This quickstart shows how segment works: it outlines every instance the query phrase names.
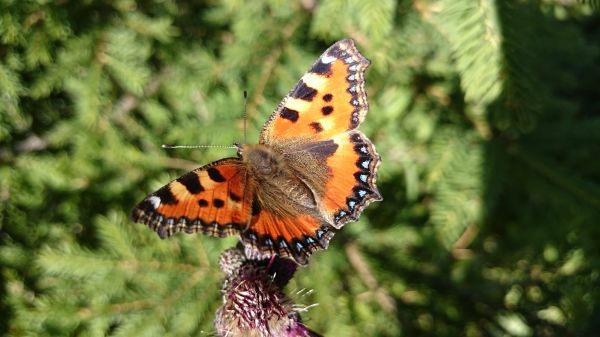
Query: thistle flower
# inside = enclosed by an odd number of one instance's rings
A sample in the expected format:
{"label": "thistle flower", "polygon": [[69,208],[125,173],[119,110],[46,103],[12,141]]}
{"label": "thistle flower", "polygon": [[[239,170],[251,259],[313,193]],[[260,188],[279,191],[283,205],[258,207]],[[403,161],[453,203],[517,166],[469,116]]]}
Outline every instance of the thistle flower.
{"label": "thistle flower", "polygon": [[222,289],[224,305],[218,309],[214,323],[218,335],[222,337],[236,337],[240,336],[257,337],[316,337],[320,336],[306,327],[301,321],[299,313],[293,304],[290,298],[285,295],[282,290],[292,277],[297,267],[296,263],[290,260],[278,257],[262,260],[253,260],[247,259],[242,250],[236,248],[227,250],[221,255],[220,262],[221,270],[227,275]]}

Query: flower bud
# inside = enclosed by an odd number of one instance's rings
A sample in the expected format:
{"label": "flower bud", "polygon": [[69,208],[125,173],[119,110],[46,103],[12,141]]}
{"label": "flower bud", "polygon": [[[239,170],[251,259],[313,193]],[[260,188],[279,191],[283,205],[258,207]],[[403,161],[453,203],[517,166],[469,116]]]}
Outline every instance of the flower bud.
{"label": "flower bud", "polygon": [[291,299],[282,292],[283,288],[292,277],[297,267],[296,263],[291,260],[274,256],[269,259],[259,260],[253,260],[247,259],[242,250],[235,248],[226,251],[221,255],[220,262],[221,270],[227,275],[222,290],[224,305],[218,309],[214,323],[218,335],[222,337],[315,337],[320,336],[311,331],[301,322],[301,318]]}

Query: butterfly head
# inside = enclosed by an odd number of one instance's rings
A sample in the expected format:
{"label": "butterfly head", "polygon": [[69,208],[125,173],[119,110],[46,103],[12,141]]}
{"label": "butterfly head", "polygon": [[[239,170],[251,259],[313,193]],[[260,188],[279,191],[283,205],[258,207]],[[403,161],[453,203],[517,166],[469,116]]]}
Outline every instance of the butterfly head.
{"label": "butterfly head", "polygon": [[244,145],[241,144],[236,142],[235,144],[234,142],[234,148],[238,149],[237,150],[237,154],[239,158],[243,157],[243,149]]}

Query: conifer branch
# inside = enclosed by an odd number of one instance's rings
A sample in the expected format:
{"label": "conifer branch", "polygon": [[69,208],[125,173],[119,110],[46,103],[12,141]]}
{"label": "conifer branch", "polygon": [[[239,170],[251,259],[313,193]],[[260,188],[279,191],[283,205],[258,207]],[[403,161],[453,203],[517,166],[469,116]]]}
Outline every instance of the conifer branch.
{"label": "conifer branch", "polygon": [[141,98],[146,98],[152,96],[159,90],[162,83],[169,78],[171,71],[169,67],[163,69],[150,79],[143,91],[143,97],[139,97],[136,95],[130,93],[126,93],[125,95],[118,99],[114,106],[111,117],[118,121],[120,121],[131,111],[137,108],[142,101]]}
{"label": "conifer branch", "polygon": [[[130,260],[119,260],[118,264],[121,268],[134,270],[139,269],[152,269],[156,270],[179,271],[189,273],[194,273],[198,271],[198,266],[190,264],[176,263],[168,262],[152,261]],[[207,271],[202,268],[201,270]]]}
{"label": "conifer branch", "polygon": [[[390,314],[395,314],[397,311],[397,307],[395,301],[390,295],[387,289],[386,289],[381,286],[372,272],[367,262],[356,243],[349,243],[345,245],[346,256],[351,265],[356,271],[358,276],[369,289],[368,295],[373,296],[379,304],[383,310]],[[361,297],[367,294],[357,295]]]}
{"label": "conifer branch", "polygon": [[173,169],[178,169],[188,171],[192,170],[198,167],[198,163],[191,161],[179,158],[166,157],[162,157],[159,161],[163,167]]}
{"label": "conifer branch", "polygon": [[563,190],[567,191],[578,198],[581,202],[589,204],[600,211],[600,187],[589,181],[584,183],[578,179],[575,173],[566,171],[560,167],[559,163],[550,163],[530,152],[520,149],[512,149],[511,151],[516,157],[539,175],[544,177]]}
{"label": "conifer branch", "polygon": [[285,49],[285,45],[301,24],[303,20],[291,19],[282,29],[281,36],[282,46],[279,46],[272,51],[264,62],[261,68],[262,69],[258,80],[256,86],[250,90],[252,94],[247,104],[247,108],[248,118],[257,118],[258,114],[257,106],[262,103],[265,87],[271,82],[274,71],[282,54]]}

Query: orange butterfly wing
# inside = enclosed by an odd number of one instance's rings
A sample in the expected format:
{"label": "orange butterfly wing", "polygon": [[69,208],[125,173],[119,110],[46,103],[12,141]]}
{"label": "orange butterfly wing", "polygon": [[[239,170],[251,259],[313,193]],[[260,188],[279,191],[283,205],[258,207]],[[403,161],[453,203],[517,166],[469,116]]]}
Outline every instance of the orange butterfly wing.
{"label": "orange butterfly wing", "polygon": [[309,137],[313,139],[326,139],[343,132],[354,129],[363,121],[368,110],[368,106],[366,94],[364,87],[364,72],[370,62],[359,53],[351,39],[339,41],[326,50],[311,68],[281,102],[264,126],[261,134],[260,143],[269,144],[279,139],[303,137]]}
{"label": "orange butterfly wing", "polygon": [[307,140],[316,144],[328,140],[333,141],[336,147],[334,152],[328,155],[326,161],[329,173],[322,200],[324,216],[336,228],[340,228],[347,222],[356,220],[366,206],[373,201],[382,200],[375,184],[380,158],[371,141],[359,131],[355,130],[363,121],[368,111],[368,104],[365,89],[364,73],[370,62],[359,53],[351,39],[338,41],[324,52],[316,62],[282,101],[266,123],[261,134],[261,143],[273,144],[295,138]]}
{"label": "orange butterfly wing", "polygon": [[246,245],[246,255],[250,258],[263,258],[275,255],[288,257],[293,259],[298,263],[303,265],[307,264],[311,253],[318,250],[326,249],[329,241],[333,236],[333,230],[328,224],[321,221],[312,216],[305,214],[293,218],[289,217],[280,217],[266,210],[255,210],[251,223],[248,229],[241,234],[242,240],[250,245]]}
{"label": "orange butterfly wing", "polygon": [[328,218],[332,220],[332,225],[338,229],[348,222],[357,220],[362,212],[371,202],[383,200],[376,186],[376,173],[380,162],[380,158],[376,151],[374,146],[366,136],[356,129],[349,132],[338,135],[333,138],[334,143],[338,145],[335,154],[327,158],[326,164],[329,169],[331,175],[326,184],[323,199],[323,207]]}
{"label": "orange butterfly wing", "polygon": [[165,238],[177,232],[183,231],[189,233],[201,232],[209,235],[222,237],[238,233],[244,230],[250,222],[251,213],[252,193],[246,189],[247,176],[245,167],[239,158],[226,158],[207,165],[190,172],[171,182],[150,195],[137,205],[132,212],[133,222],[144,223],[157,232],[161,238]]}

